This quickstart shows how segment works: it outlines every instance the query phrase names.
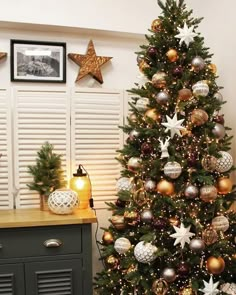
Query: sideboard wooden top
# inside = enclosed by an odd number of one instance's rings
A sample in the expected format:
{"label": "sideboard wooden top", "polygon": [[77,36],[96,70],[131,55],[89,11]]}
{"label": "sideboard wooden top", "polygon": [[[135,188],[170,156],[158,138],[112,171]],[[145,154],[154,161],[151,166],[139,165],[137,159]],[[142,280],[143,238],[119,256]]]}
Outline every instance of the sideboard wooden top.
{"label": "sideboard wooden top", "polygon": [[73,214],[67,215],[58,215],[53,213],[49,211],[41,211],[38,209],[17,209],[13,210],[0,210],[0,228],[28,227],[41,226],[58,225],[77,224],[96,223],[97,221],[96,215],[92,209],[86,209],[76,210]]}

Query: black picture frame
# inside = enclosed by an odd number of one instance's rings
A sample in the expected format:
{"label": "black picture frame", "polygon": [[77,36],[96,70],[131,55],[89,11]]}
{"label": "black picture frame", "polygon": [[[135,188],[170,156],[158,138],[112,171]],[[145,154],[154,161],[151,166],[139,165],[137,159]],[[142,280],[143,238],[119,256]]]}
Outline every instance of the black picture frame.
{"label": "black picture frame", "polygon": [[11,64],[11,69],[10,73],[12,82],[39,82],[66,83],[66,43],[62,42],[47,42],[41,41],[21,40],[11,39],[10,42]]}

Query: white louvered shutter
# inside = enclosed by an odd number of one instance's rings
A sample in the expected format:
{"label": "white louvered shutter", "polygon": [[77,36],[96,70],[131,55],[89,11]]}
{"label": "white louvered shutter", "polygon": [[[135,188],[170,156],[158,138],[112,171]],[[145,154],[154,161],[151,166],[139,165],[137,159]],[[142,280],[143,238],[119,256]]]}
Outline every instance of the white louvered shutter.
{"label": "white louvered shutter", "polygon": [[116,151],[123,146],[123,132],[117,127],[123,124],[123,92],[119,91],[112,91],[101,89],[75,89],[72,91],[71,114],[71,139],[72,173],[76,171],[78,165],[82,164],[88,172],[91,180],[95,208],[105,208],[106,206],[104,202],[116,199],[116,181],[120,174],[120,163],[114,158],[118,155]]}
{"label": "white louvered shutter", "polygon": [[0,158],[0,210],[5,209],[12,209],[14,204],[13,199],[13,194],[12,173],[12,146],[11,141],[12,129],[10,113],[11,103],[10,95],[8,89],[0,89],[0,154],[3,154]]}
{"label": "white louvered shutter", "polygon": [[65,172],[65,177],[69,177],[68,173],[70,161],[70,99],[66,88],[51,88],[47,89],[38,87],[14,88],[14,145],[15,177],[16,187],[18,191],[16,201],[16,208],[30,208],[39,207],[39,195],[28,189],[27,185],[32,179],[28,172],[28,165],[34,165],[36,162],[37,152],[46,141],[53,144],[55,152],[63,155],[62,160],[63,168]]}

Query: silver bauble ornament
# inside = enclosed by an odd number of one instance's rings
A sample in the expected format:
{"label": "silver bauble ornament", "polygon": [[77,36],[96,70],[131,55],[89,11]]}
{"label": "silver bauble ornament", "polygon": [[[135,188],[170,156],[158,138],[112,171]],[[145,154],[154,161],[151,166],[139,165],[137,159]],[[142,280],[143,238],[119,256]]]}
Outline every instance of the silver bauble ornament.
{"label": "silver bauble ornament", "polygon": [[205,65],[205,63],[202,57],[198,56],[194,57],[191,63],[192,67],[195,72],[199,72],[199,71],[204,69]]}
{"label": "silver bauble ornament", "polygon": [[128,169],[132,171],[135,171],[139,169],[141,165],[141,159],[137,157],[131,157],[128,161]]}
{"label": "silver bauble ornament", "polygon": [[195,238],[191,240],[189,246],[192,251],[196,252],[200,252],[204,250],[205,248],[205,244],[203,240],[199,238]]}
{"label": "silver bauble ornament", "polygon": [[153,218],[153,214],[151,210],[149,209],[144,209],[140,214],[141,221],[146,223],[150,223],[151,222]]}
{"label": "silver bauble ornament", "polygon": [[218,140],[219,139],[225,138],[224,137],[226,133],[224,126],[222,124],[216,123],[212,130],[212,132]]}
{"label": "silver bauble ornament", "polygon": [[223,97],[221,93],[220,92],[216,92],[214,95],[214,98],[220,102],[220,103],[223,102]]}
{"label": "silver bauble ornament", "polygon": [[170,98],[170,96],[167,92],[163,91],[159,92],[155,97],[157,102],[162,105],[167,103]]}
{"label": "silver bauble ornament", "polygon": [[126,177],[122,177],[118,179],[116,183],[116,187],[117,191],[125,190],[129,191],[131,190],[133,185],[132,186],[131,179]]}
{"label": "silver bauble ornament", "polygon": [[221,215],[222,216],[218,216],[214,218],[213,218],[212,222],[212,226],[216,231],[220,231],[224,232],[228,230],[229,226],[229,221],[225,216]]}
{"label": "silver bauble ornament", "polygon": [[164,167],[164,174],[172,179],[175,179],[179,177],[182,171],[181,165],[177,162],[173,161],[171,162],[167,162]]}
{"label": "silver bauble ornament", "polygon": [[129,134],[129,140],[133,141],[134,140],[138,137],[140,133],[136,130],[132,130]]}
{"label": "silver bauble ornament", "polygon": [[136,107],[138,111],[142,112],[143,110],[143,112],[147,110],[148,109],[147,105],[149,104],[149,99],[145,97],[142,97],[138,99],[135,106]]}
{"label": "silver bauble ornament", "polygon": [[135,246],[134,251],[134,255],[137,261],[141,263],[149,263],[155,260],[156,258],[157,247],[153,245],[150,243],[146,243],[143,241],[141,241]]}
{"label": "silver bauble ornament", "polygon": [[127,238],[122,237],[120,238],[119,238],[115,241],[114,248],[119,254],[123,254],[127,252],[131,247],[131,243],[130,242]]}
{"label": "silver bauble ornament", "polygon": [[186,186],[184,193],[185,197],[189,199],[193,199],[197,197],[199,193],[199,189],[195,186],[191,184],[190,184]]}
{"label": "silver bauble ornament", "polygon": [[231,169],[231,168],[233,164],[233,159],[231,155],[227,152],[223,151],[221,151],[218,153],[222,156],[221,157],[217,159],[216,166],[216,171],[222,173],[226,172]]}
{"label": "silver bauble ornament", "polygon": [[176,273],[174,268],[172,268],[167,267],[163,270],[162,274],[162,277],[169,283],[171,283],[175,281],[176,277]]}
{"label": "silver bauble ornament", "polygon": [[210,202],[214,201],[217,197],[217,192],[218,194],[216,187],[212,185],[206,185],[202,187],[201,186],[200,192],[200,196],[201,200],[203,200],[205,202]]}
{"label": "silver bauble ornament", "polygon": [[144,184],[144,187],[146,191],[151,192],[156,190],[156,182],[152,180],[146,180]]}
{"label": "silver bauble ornament", "polygon": [[198,96],[206,97],[208,95],[209,91],[209,87],[207,83],[203,81],[200,81],[196,83],[192,86],[193,94],[196,97],[200,97]]}

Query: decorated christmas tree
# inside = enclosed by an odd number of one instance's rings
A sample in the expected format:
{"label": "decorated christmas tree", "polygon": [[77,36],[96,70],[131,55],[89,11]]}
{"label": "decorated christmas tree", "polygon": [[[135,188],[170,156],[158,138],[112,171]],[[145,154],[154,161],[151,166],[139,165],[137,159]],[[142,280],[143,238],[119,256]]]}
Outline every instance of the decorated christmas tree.
{"label": "decorated christmas tree", "polygon": [[102,260],[104,264],[104,270],[97,274],[95,281],[95,288],[98,294],[108,295],[117,294],[154,294],[158,295],[171,294],[189,295],[198,294],[212,295],[221,294],[236,294],[236,214],[234,210],[235,193],[230,174],[234,170],[232,157],[229,152],[232,138],[229,134],[230,128],[225,125],[221,109],[224,102],[220,87],[217,83],[216,66],[211,62],[212,55],[204,44],[204,39],[197,30],[201,19],[192,17],[192,10],[188,11],[183,0],[166,0],[165,4],[159,0],[158,4],[162,10],[161,16],[153,21],[149,33],[146,37],[148,44],[140,46],[141,50],[137,54],[138,65],[146,80],[138,84],[130,91],[133,95],[127,124],[121,128],[128,135],[126,143],[120,152],[118,159],[122,166],[121,177],[117,182],[117,202],[108,204],[112,214],[109,227],[105,229],[100,244]]}

